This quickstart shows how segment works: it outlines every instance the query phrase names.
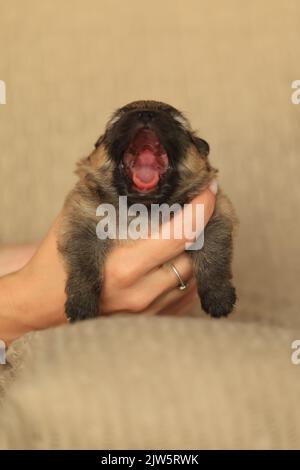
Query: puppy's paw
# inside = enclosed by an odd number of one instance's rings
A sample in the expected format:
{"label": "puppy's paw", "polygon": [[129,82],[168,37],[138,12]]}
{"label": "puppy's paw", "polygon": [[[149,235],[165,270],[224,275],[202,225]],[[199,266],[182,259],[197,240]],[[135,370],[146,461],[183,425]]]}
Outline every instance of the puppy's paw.
{"label": "puppy's paw", "polygon": [[90,294],[90,296],[86,295],[87,296],[73,295],[68,297],[65,305],[65,312],[67,317],[70,322],[74,322],[84,320],[89,318],[93,318],[99,315],[99,305],[98,297],[94,295]]}
{"label": "puppy's paw", "polygon": [[210,288],[200,294],[202,309],[213,317],[220,318],[218,317],[226,316],[231,313],[234,307],[236,300],[236,294],[235,289],[229,282],[221,286]]}

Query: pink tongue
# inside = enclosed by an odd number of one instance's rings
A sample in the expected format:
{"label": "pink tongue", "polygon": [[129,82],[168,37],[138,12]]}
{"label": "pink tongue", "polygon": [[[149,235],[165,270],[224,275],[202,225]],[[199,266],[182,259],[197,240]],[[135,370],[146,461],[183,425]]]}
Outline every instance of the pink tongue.
{"label": "pink tongue", "polygon": [[136,187],[142,190],[152,189],[156,186],[159,180],[160,174],[158,169],[156,166],[156,158],[152,151],[148,149],[144,149],[140,154],[135,162],[135,166],[133,170],[133,181]]}

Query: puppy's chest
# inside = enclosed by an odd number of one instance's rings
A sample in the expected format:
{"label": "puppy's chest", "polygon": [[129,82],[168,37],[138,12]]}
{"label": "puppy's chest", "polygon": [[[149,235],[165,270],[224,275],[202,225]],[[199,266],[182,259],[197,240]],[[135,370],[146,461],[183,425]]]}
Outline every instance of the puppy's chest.
{"label": "puppy's chest", "polygon": [[[98,214],[97,221],[96,232],[99,239],[109,239],[116,244],[121,245],[132,243],[139,239],[157,238],[158,240],[162,224],[169,223],[174,214],[169,209],[167,205],[163,208],[142,206],[142,204],[136,204],[128,208],[124,207],[120,209],[113,208],[105,213]],[[180,206],[178,206],[178,211],[180,210]]]}

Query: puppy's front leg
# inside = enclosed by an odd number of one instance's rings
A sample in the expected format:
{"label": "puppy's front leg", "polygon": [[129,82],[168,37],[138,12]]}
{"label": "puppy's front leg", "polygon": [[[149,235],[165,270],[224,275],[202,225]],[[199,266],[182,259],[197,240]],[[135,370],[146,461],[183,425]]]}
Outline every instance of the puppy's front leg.
{"label": "puppy's front leg", "polygon": [[108,240],[99,240],[96,235],[95,228],[84,223],[73,227],[60,250],[64,257],[66,263],[67,273],[66,291],[67,297],[65,305],[65,311],[68,318],[72,322],[98,316],[100,313],[100,296],[103,272],[104,256],[108,248]]}
{"label": "puppy's front leg", "polygon": [[209,222],[204,233],[204,247],[200,250],[190,251],[194,265],[194,270],[197,281],[199,295],[202,307],[204,311],[214,317],[227,316],[233,309],[236,299],[235,289],[232,285],[231,280],[232,238],[232,225],[230,220],[225,216],[215,214]]}

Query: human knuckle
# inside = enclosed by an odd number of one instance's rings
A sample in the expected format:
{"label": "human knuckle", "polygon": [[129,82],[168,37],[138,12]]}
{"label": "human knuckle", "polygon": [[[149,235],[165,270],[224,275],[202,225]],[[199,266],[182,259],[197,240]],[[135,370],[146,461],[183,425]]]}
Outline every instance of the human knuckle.
{"label": "human knuckle", "polygon": [[132,266],[132,265],[122,263],[118,265],[114,271],[113,275],[118,284],[122,286],[126,286],[130,285],[133,280],[134,282],[134,270]]}

